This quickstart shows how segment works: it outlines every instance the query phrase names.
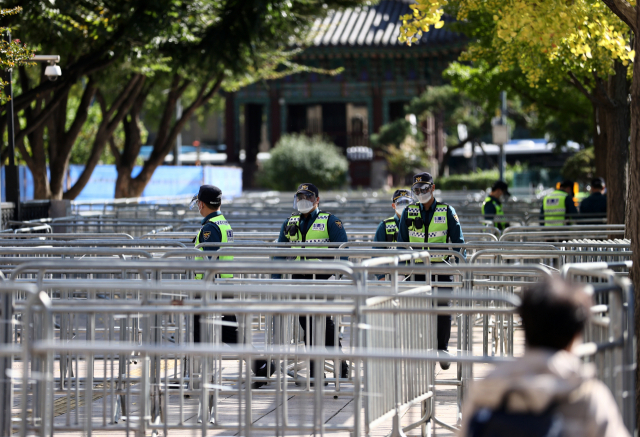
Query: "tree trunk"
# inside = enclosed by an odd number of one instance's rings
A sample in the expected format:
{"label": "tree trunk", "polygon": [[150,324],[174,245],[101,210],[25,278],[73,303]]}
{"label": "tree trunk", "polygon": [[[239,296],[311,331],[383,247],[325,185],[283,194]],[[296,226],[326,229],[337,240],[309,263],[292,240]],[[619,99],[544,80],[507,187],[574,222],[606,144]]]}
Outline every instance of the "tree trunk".
{"label": "tree trunk", "polygon": [[82,173],[76,182],[63,196],[64,199],[75,199],[86,185],[90,178],[92,173],[99,161],[103,151],[116,129],[118,125],[128,113],[136,98],[142,90],[146,77],[140,74],[134,74],[108,110],[106,103],[99,93],[96,95],[100,101],[103,118],[96,134],[89,159]]}
{"label": "tree trunk", "polygon": [[604,178],[607,181],[607,168],[606,164],[607,160],[607,140],[604,119],[602,111],[595,103],[593,106],[594,128],[594,145],[595,167],[595,176]]}
{"label": "tree trunk", "polygon": [[625,219],[625,208],[627,196],[627,168],[629,153],[629,146],[630,110],[628,102],[628,84],[626,76],[627,67],[623,66],[620,62],[616,62],[615,67],[616,74],[609,78],[608,89],[609,100],[612,104],[606,105],[606,113],[605,120],[607,128],[607,172],[608,177],[606,181],[607,187],[607,220],[609,224],[623,224]]}
{"label": "tree trunk", "polygon": [[[633,282],[635,293],[635,337],[640,339],[640,35],[636,35],[634,39],[635,58],[633,68],[633,77],[631,89],[631,137],[630,148],[629,171],[632,176],[629,181],[628,198],[627,204],[626,237],[631,240],[632,259],[631,278]],[[640,366],[636,365],[635,387],[636,413],[636,424],[640,423]],[[636,29],[640,29],[640,7],[636,7]],[[640,363],[640,348],[636,348],[636,363]]]}
{"label": "tree trunk", "polygon": [[[147,93],[141,93],[128,115],[123,121],[123,127],[125,135],[125,141],[122,153],[116,160],[117,178],[116,182],[115,197],[118,198],[137,197],[131,195],[129,190],[132,185],[132,172],[134,168],[136,160],[142,146],[142,142],[140,128],[140,115]],[[116,149],[113,153],[119,153]]]}
{"label": "tree trunk", "polygon": [[178,134],[197,109],[209,101],[218,92],[224,75],[220,73],[217,76],[205,81],[197,92],[196,98],[189,106],[185,108],[180,119],[171,122],[175,109],[176,99],[182,96],[191,82],[187,80],[181,82],[181,78],[176,74],[173,79],[170,91],[168,94],[159,128],[152,152],[149,158],[144,164],[139,174],[134,179],[129,176],[123,175],[121,184],[128,197],[140,197],[151,178],[156,168],[161,165],[169,152],[176,139]]}

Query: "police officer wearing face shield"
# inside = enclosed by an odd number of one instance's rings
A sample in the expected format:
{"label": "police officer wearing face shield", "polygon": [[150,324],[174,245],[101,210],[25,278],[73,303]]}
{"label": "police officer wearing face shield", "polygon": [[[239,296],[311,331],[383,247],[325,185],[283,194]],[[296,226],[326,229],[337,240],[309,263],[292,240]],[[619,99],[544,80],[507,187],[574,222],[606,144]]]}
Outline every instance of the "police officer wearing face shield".
{"label": "police officer wearing face shield", "polygon": [[[233,242],[233,230],[220,210],[222,199],[222,192],[218,187],[211,185],[203,185],[192,199],[190,209],[197,209],[203,218],[201,222],[202,227],[193,241],[195,246],[204,243],[222,243]],[[238,344],[238,330],[236,326],[232,326],[228,324],[237,324],[236,315],[222,315],[222,321],[227,323],[221,327],[222,335],[221,342],[228,344]],[[263,360],[253,360],[252,369],[256,376],[267,376],[267,362]],[[201,317],[197,313],[194,317],[194,343],[201,343]],[[200,247],[198,250],[212,252],[218,251],[219,247]],[[232,261],[234,256],[218,256],[219,261]],[[252,388],[258,388],[267,383],[264,382],[254,382]],[[220,278],[232,278],[234,274],[222,273]],[[194,277],[199,280],[203,279],[203,274],[199,273]],[[271,375],[275,370],[275,366],[272,362],[271,369]],[[200,262],[205,257],[195,257]]]}
{"label": "police officer wearing face shield", "polygon": [[[312,243],[347,242],[348,240],[342,221],[329,212],[324,212],[319,209],[320,196],[318,188],[313,183],[303,183],[298,187],[294,199],[294,208],[298,211],[293,213],[281,226],[278,242],[299,243],[305,242]],[[334,347],[334,332],[335,326],[331,317],[326,318],[325,346]],[[304,341],[306,345],[307,316],[299,316],[299,323],[305,331]],[[340,377],[344,378],[348,377],[348,366],[345,361],[341,361],[341,367]],[[313,279],[313,274],[294,274],[291,279]],[[329,279],[330,274],[316,274],[315,279]],[[311,361],[310,373],[315,379],[314,366],[315,362]],[[313,338],[312,326],[309,326],[309,338]],[[272,278],[279,279],[282,275],[274,274]],[[300,256],[295,259],[300,262]],[[309,258],[305,261],[314,261]]]}
{"label": "police officer wearing face shield", "polygon": [[[435,188],[434,180],[430,174],[425,172],[416,174],[413,179],[412,192],[417,201],[408,206],[404,210],[400,219],[398,237],[398,242],[425,243],[465,243],[460,223],[454,208],[446,204],[436,201],[433,195]],[[448,344],[451,333],[451,315],[438,315],[437,320],[437,348],[443,356],[447,356]],[[440,282],[453,282],[452,275],[432,275],[430,280]],[[433,255],[430,260],[432,264],[437,265],[447,262],[447,257]],[[416,281],[425,281],[427,276],[417,273],[414,277]],[[450,362],[443,361],[439,363],[443,370],[448,370]],[[448,306],[449,302],[438,302],[438,306]],[[459,248],[453,249],[460,252],[464,256],[465,252]],[[451,291],[451,289],[440,289],[444,291]]]}
{"label": "police officer wearing face shield", "polygon": [[397,242],[398,231],[398,227],[402,213],[407,206],[413,202],[410,191],[405,189],[399,189],[394,192],[391,205],[395,213],[392,217],[387,218],[380,223],[377,229],[374,237],[374,241],[385,242]]}

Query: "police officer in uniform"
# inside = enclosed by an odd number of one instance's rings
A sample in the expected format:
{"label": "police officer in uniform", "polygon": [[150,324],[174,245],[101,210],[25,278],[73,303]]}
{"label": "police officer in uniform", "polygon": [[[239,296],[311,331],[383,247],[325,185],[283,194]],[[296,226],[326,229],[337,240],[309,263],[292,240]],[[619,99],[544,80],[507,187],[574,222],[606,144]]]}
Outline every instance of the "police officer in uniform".
{"label": "police officer in uniform", "polygon": [[503,230],[509,225],[505,221],[495,222],[496,216],[503,216],[504,214],[501,199],[504,196],[510,196],[508,189],[508,185],[503,181],[498,181],[492,186],[490,194],[486,197],[482,206],[482,213],[485,217],[485,220],[489,220],[493,221],[498,229]]}
{"label": "police officer in uniform", "polygon": [[[398,242],[423,243],[464,243],[464,238],[457,214],[454,208],[446,204],[436,201],[433,195],[435,188],[434,180],[429,173],[424,172],[415,175],[413,179],[412,192],[417,201],[408,206],[403,212],[400,220],[398,238]],[[446,357],[451,333],[451,315],[438,315],[437,320],[437,350]],[[440,282],[453,282],[453,277],[449,275],[432,275],[430,280]],[[446,256],[435,256],[431,256],[431,263],[437,265],[446,261]],[[426,281],[426,276],[414,274],[415,281]],[[450,362],[441,361],[440,365],[443,370],[448,370]],[[448,302],[438,302],[438,306],[448,306]],[[456,249],[464,255],[466,252]]]}
{"label": "police officer in uniform", "polygon": [[572,217],[576,217],[578,212],[573,199],[573,192],[574,182],[570,180],[565,180],[560,185],[560,187],[548,195],[544,197],[540,212],[541,215],[544,219],[543,226],[563,226],[566,220]]}
{"label": "police officer in uniform", "polygon": [[[606,187],[604,179],[599,177],[592,180],[590,186],[590,195],[580,203],[580,214],[589,214],[593,217],[600,218],[606,218],[607,208],[607,197],[605,193],[605,189]],[[584,224],[598,224],[603,222],[595,220],[592,222],[584,222]]]}
{"label": "police officer in uniform", "polygon": [[[298,211],[293,213],[281,226],[278,242],[303,243],[347,242],[348,238],[342,222],[331,213],[319,210],[320,197],[318,188],[313,183],[303,183],[298,187],[294,199],[294,208]],[[334,336],[335,325],[331,317],[326,317],[325,346],[330,347],[335,347]],[[348,366],[345,361],[341,361],[340,378],[348,378]],[[305,331],[304,341],[306,345],[307,331],[306,316],[299,316],[299,323]],[[293,274],[292,279],[313,279],[313,274]],[[329,279],[330,274],[316,274],[315,279]],[[311,361],[310,375],[315,378],[314,362]],[[313,327],[309,326],[309,338],[313,338]],[[281,275],[272,275],[272,278],[280,279]],[[301,261],[300,257],[295,260]],[[311,262],[311,259],[304,259]]]}
{"label": "police officer in uniform", "polygon": [[[222,243],[233,242],[233,230],[220,210],[222,199],[222,192],[218,187],[211,185],[203,185],[192,199],[190,209],[198,208],[200,215],[205,218],[201,221],[202,227],[194,239],[195,247],[202,243]],[[238,344],[238,333],[237,326],[221,325],[222,336],[221,341],[226,344]],[[267,365],[266,360],[253,360],[252,369],[256,376],[267,376]],[[201,318],[197,313],[194,317],[194,343],[201,343]],[[237,324],[236,315],[222,315],[222,321],[232,324]],[[220,247],[200,247],[198,250],[212,252],[217,251]],[[234,256],[219,256],[218,259],[222,261],[232,261]],[[258,388],[267,383],[264,382],[254,382],[251,388]],[[220,274],[220,278],[232,278],[234,274]],[[203,279],[203,274],[196,274],[196,279]],[[271,369],[271,375],[275,370],[275,366],[272,362]],[[195,257],[200,261],[205,257]]]}
{"label": "police officer in uniform", "polygon": [[392,217],[387,218],[380,223],[377,229],[374,237],[374,241],[385,242],[397,242],[398,226],[403,210],[413,201],[410,190],[400,189],[394,192],[391,205],[395,213]]}

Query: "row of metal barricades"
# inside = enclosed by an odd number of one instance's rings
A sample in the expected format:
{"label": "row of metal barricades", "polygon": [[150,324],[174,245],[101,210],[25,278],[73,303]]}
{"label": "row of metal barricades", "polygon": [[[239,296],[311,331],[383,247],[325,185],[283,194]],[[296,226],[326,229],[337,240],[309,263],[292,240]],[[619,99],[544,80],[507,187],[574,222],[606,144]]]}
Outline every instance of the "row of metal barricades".
{"label": "row of metal barricades", "polygon": [[[349,231],[350,242],[295,249],[286,243],[274,243],[277,228],[258,232],[236,231],[234,243],[206,243],[198,246],[219,246],[216,255],[233,256],[234,261],[195,260],[204,254],[192,243],[198,224],[192,219],[190,230],[161,227],[138,237],[121,233],[58,232],[43,234],[5,234],[0,237],[1,346],[0,351],[0,427],[2,435],[100,434],[106,432],[140,436],[188,432],[201,436],[232,432],[238,435],[401,435],[414,429],[424,436],[459,428],[463,403],[474,380],[492,366],[523,353],[522,326],[516,312],[522,288],[555,274],[590,285],[594,295],[593,318],[584,332],[583,359],[596,365],[598,377],[610,388],[629,430],[635,430],[633,311],[633,290],[627,278],[631,263],[630,241],[619,238],[624,227],[596,225],[547,230],[524,226],[501,232],[494,228],[463,226],[467,242],[463,245],[371,242],[371,231]],[[454,319],[448,356],[437,351],[437,317],[447,313]],[[452,371],[440,372],[437,362],[453,362]],[[431,256],[449,256],[449,263],[430,263]],[[321,262],[294,262],[297,257],[322,258]]]}

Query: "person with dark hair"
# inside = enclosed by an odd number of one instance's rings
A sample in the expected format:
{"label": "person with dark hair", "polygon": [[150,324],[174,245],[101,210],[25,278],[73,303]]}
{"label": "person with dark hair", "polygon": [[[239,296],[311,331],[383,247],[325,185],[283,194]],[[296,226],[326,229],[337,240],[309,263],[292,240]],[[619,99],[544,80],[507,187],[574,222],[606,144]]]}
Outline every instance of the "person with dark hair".
{"label": "person with dark hair", "polygon": [[392,200],[391,206],[394,211],[394,215],[382,221],[379,225],[374,236],[374,241],[387,242],[397,242],[398,226],[402,213],[407,206],[413,202],[412,196],[410,191],[406,189],[399,189],[394,192]]}
{"label": "person with dark hair", "polygon": [[[447,243],[464,244],[464,238],[459,218],[454,208],[435,199],[435,182],[431,174],[425,172],[414,175],[411,190],[416,201],[408,206],[402,212],[398,226],[397,242],[422,243]],[[450,366],[450,362],[446,360],[449,355],[448,346],[451,335],[452,318],[450,314],[437,315],[437,351],[443,359],[440,363],[441,370],[447,370]],[[450,257],[441,255],[431,255],[430,261],[432,265],[444,265],[450,261]],[[449,274],[431,274],[431,282],[453,282],[453,276]],[[414,281],[421,282],[426,280],[426,274],[413,274]],[[449,301],[439,300],[437,306],[449,306]],[[467,256],[465,250],[460,248],[455,248],[463,257]],[[450,287],[441,287],[439,291],[452,292]],[[416,260],[416,264],[420,265],[421,260]]]}
{"label": "person with dark hair", "polygon": [[[211,185],[201,185],[198,194],[194,195],[190,205],[190,209],[197,209],[203,218],[201,222],[202,227],[193,241],[196,248],[202,251],[207,251],[211,256],[220,248],[216,246],[197,247],[203,243],[222,243],[233,242],[233,232],[230,225],[220,210],[222,202],[222,192],[218,187]],[[222,316],[221,341],[226,344],[236,344],[243,341],[239,336],[237,325],[237,317],[233,314]],[[270,369],[266,360],[252,360],[252,371],[257,376],[266,377],[268,372],[271,376],[275,371],[275,365],[272,361]],[[202,320],[199,314],[194,315],[193,335],[194,343],[201,343]],[[208,256],[207,259],[216,258],[221,261],[232,261],[234,256],[222,256],[216,257]],[[257,381],[252,383],[252,388],[259,388],[268,383]],[[219,278],[232,278],[234,274],[222,273]],[[195,279],[202,280],[204,274],[196,273]],[[194,257],[198,262],[206,258],[202,257]]]}
{"label": "person with dark hair", "polygon": [[573,199],[573,194],[574,182],[570,180],[561,181],[559,188],[548,195],[544,197],[540,212],[542,222],[541,224],[545,226],[563,226],[566,220],[576,216],[578,212]]}
{"label": "person with dark hair", "polygon": [[[588,214],[596,219],[601,218],[606,218],[607,210],[607,197],[605,193],[605,189],[606,187],[604,179],[600,178],[594,178],[590,184],[590,195],[580,203],[580,214]],[[595,220],[592,222],[586,222],[583,224],[597,224],[602,223],[602,221]]]}
{"label": "person with dark hair", "polygon": [[498,229],[503,230],[508,226],[508,223],[503,221],[496,221],[496,219],[501,218],[504,214],[502,203],[502,199],[510,196],[507,183],[501,180],[499,180],[492,185],[491,191],[484,201],[482,207],[482,213],[485,217],[485,220],[492,220]]}
{"label": "person with dark hair", "polygon": [[[313,183],[302,183],[298,187],[293,199],[293,207],[296,211],[291,214],[282,224],[278,240],[279,243],[287,242],[296,244],[294,248],[304,247],[302,243],[341,243],[348,242],[347,234],[342,221],[330,212],[320,210],[320,199],[319,190]],[[335,347],[335,323],[331,317],[327,315],[325,326],[325,347]],[[298,318],[301,327],[305,332],[303,339],[306,345],[309,340],[314,341],[313,330],[314,322],[311,318],[311,324],[307,327],[307,315],[302,315]],[[328,274],[293,274],[291,279],[318,280],[326,280],[336,276]],[[349,375],[349,366],[343,359],[338,377],[346,379]],[[317,376],[315,370],[315,360],[311,360],[309,371],[314,381]],[[313,257],[295,257],[296,261],[317,261],[321,258]],[[281,279],[281,274],[271,274],[272,279]],[[342,347],[340,339],[338,339],[338,348]],[[295,385],[303,385],[298,380]],[[316,383],[312,382],[312,386]]]}
{"label": "person with dark hair", "polygon": [[[561,428],[561,432],[541,434],[568,437],[626,437],[630,435],[625,427],[612,394],[602,382],[594,378],[594,369],[589,365],[583,364],[579,357],[572,353],[573,348],[581,339],[582,332],[589,319],[592,299],[583,286],[570,284],[557,277],[534,285],[524,290],[519,311],[525,333],[525,352],[523,356],[498,367],[484,379],[475,382],[463,409],[463,420],[460,436],[471,437],[508,434],[494,434],[488,430],[509,424],[509,435],[525,435],[524,429],[516,428],[542,424],[544,420]],[[505,420],[505,416],[511,416],[511,420]]]}

